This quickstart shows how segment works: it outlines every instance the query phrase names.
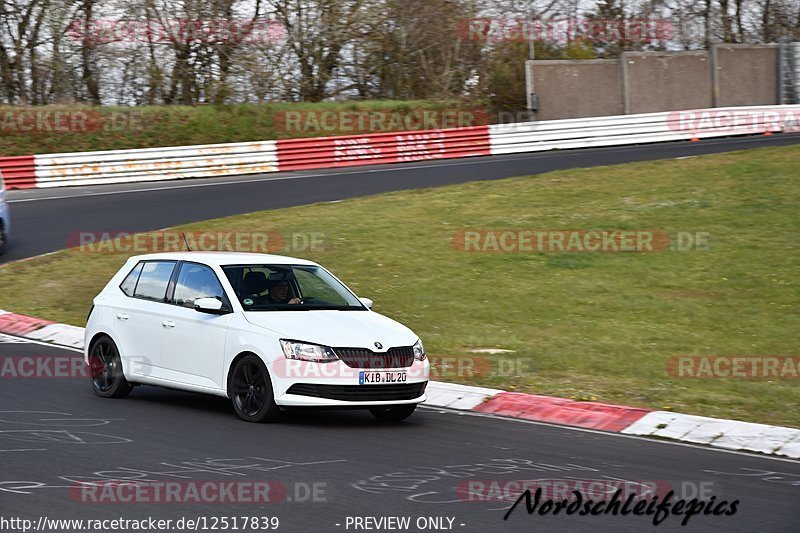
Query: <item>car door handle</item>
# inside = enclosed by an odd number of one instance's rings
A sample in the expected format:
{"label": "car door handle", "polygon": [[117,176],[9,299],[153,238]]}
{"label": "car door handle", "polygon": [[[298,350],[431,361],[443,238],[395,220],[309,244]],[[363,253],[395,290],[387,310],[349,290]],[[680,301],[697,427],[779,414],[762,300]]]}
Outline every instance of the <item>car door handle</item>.
{"label": "car door handle", "polygon": [[168,321],[164,320],[166,321],[162,321],[162,326],[166,328],[173,328],[175,327],[175,323],[172,321]]}
{"label": "car door handle", "polygon": [[117,312],[116,317],[118,320],[127,320],[129,319],[129,315],[124,313],[118,313]]}

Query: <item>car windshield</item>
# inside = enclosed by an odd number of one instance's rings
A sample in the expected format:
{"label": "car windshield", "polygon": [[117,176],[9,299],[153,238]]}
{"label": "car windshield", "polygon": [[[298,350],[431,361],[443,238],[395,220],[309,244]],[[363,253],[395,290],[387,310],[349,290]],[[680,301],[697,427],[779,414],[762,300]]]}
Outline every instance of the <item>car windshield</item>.
{"label": "car windshield", "polygon": [[367,310],[364,306],[350,291],[323,268],[312,265],[260,265],[224,265],[223,269],[245,311],[297,311],[320,310]]}

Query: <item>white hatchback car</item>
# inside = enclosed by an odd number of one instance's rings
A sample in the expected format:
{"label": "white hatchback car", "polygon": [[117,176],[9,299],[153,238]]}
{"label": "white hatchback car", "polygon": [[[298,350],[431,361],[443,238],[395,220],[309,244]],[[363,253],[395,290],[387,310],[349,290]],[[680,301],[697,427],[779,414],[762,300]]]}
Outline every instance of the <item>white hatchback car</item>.
{"label": "white hatchback car", "polygon": [[7,200],[5,187],[3,179],[2,172],[0,172],[0,254],[2,254],[5,248],[10,230],[10,217]]}
{"label": "white hatchback car", "polygon": [[135,385],[155,385],[229,397],[239,418],[254,422],[275,419],[284,408],[297,407],[367,408],[378,420],[397,421],[407,418],[426,397],[425,390],[429,377],[429,364],[420,339],[408,328],[371,310],[372,301],[357,296],[323,267],[311,261],[265,254],[209,252],[183,252],[143,255],[130,258],[94,300],[86,325],[85,354],[94,391],[102,397],[125,397]]}

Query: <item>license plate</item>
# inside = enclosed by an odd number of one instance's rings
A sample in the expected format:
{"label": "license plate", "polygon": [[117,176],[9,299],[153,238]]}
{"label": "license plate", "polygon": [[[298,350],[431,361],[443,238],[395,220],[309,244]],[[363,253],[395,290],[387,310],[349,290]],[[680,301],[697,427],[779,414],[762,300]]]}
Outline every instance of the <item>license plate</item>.
{"label": "license plate", "polygon": [[359,375],[359,385],[385,384],[407,383],[407,371],[361,371]]}

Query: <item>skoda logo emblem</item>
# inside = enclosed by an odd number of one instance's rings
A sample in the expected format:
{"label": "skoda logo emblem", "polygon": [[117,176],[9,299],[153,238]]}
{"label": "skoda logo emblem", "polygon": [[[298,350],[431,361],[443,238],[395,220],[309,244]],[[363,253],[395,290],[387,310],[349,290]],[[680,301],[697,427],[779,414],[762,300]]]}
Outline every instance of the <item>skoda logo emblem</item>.
{"label": "skoda logo emblem", "polygon": [[382,349],[383,347],[383,345],[379,342],[375,342],[374,345],[377,349]]}

